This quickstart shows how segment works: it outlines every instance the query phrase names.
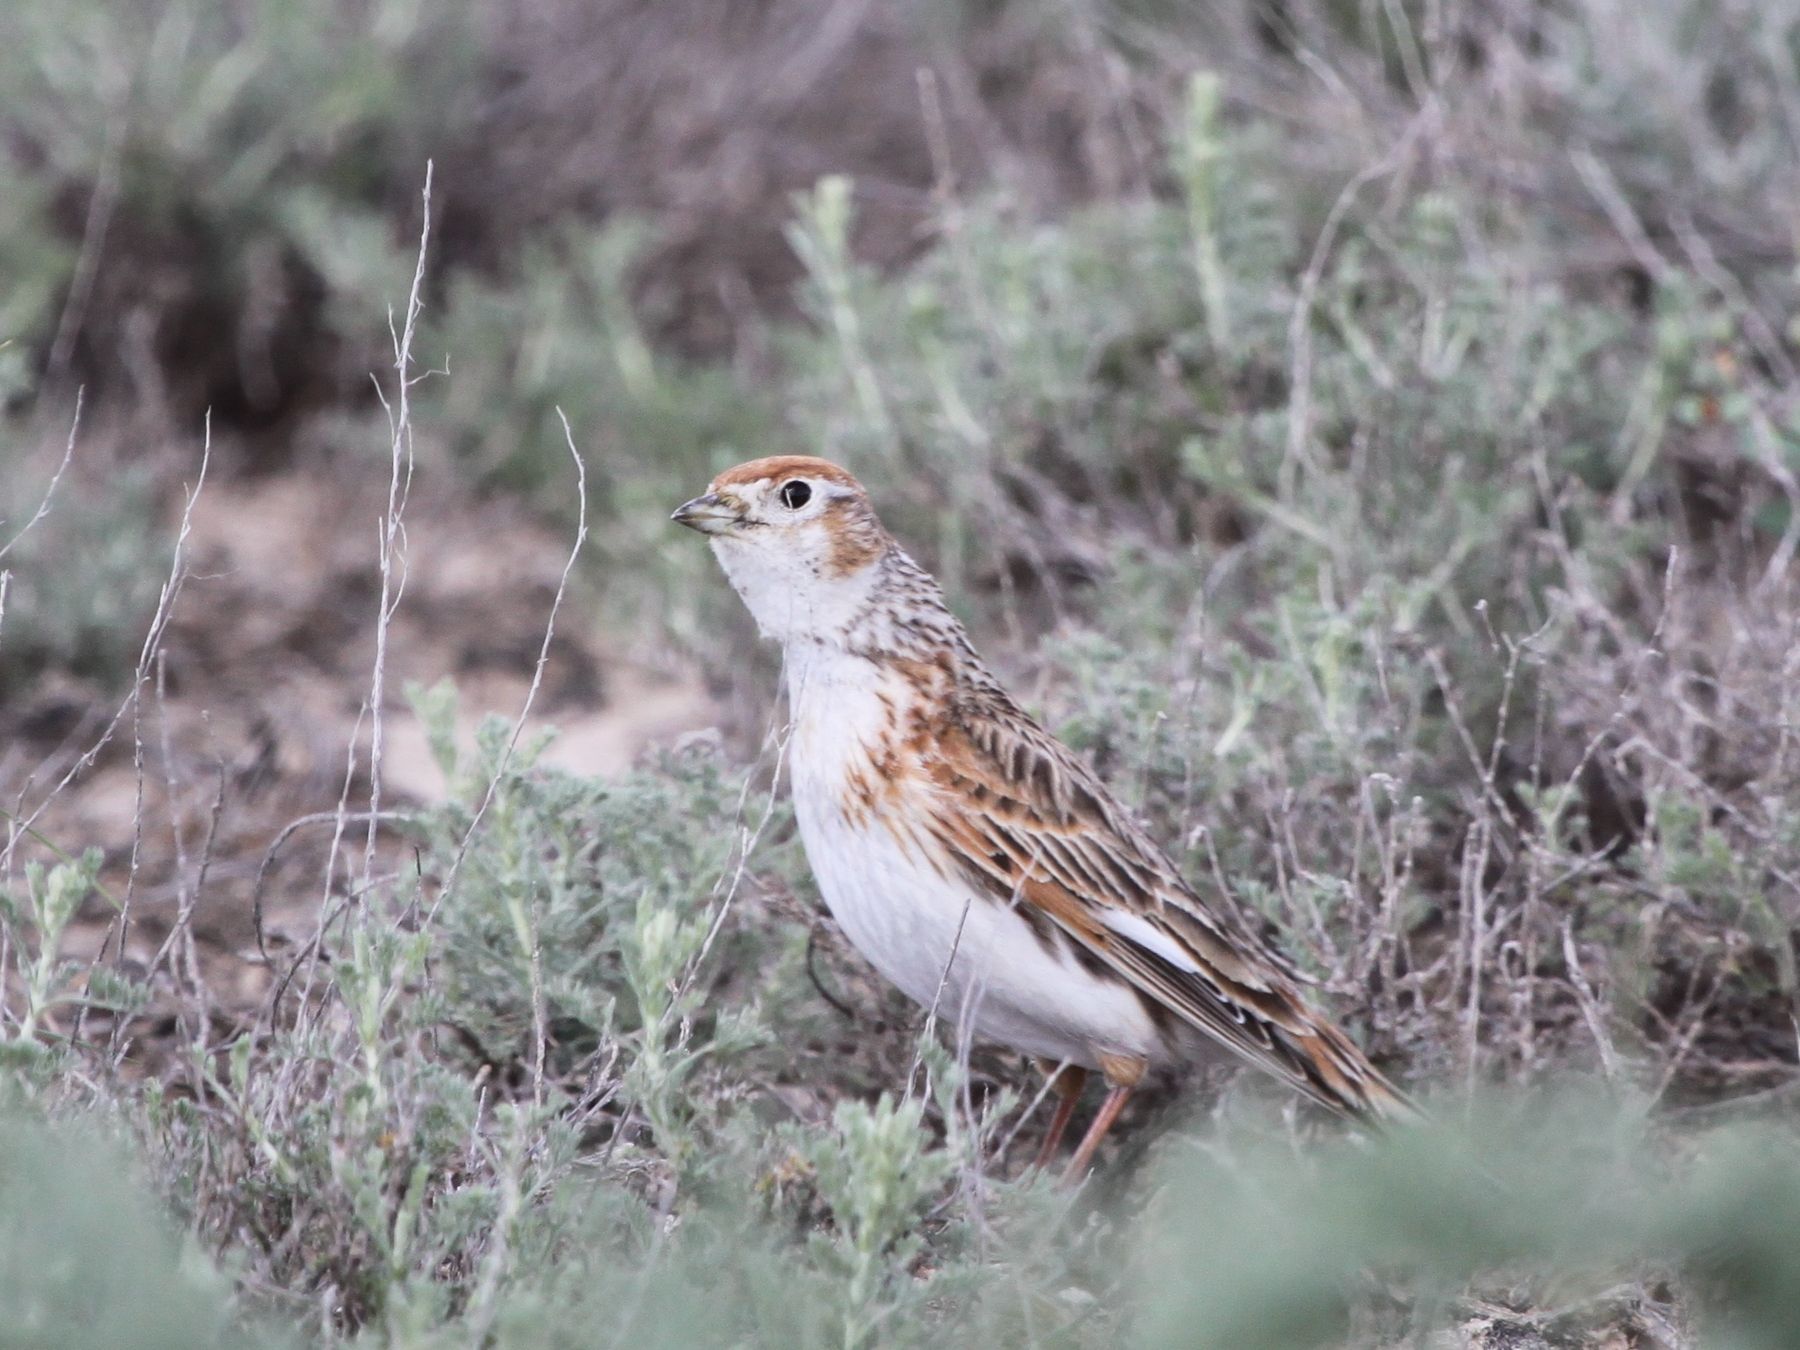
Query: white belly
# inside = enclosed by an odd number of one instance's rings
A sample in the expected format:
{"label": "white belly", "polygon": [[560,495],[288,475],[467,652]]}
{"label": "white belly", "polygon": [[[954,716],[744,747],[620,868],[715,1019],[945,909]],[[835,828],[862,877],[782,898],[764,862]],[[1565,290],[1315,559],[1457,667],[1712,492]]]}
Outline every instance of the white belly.
{"label": "white belly", "polygon": [[946,1025],[1045,1059],[1099,1069],[1101,1053],[1160,1061],[1163,1052],[1154,1027],[1135,995],[1117,981],[1103,981],[1044,945],[1018,913],[935,870],[878,823],[859,831],[813,806],[798,809],[803,842],[826,905],[853,945],[884,976]]}
{"label": "white belly", "polygon": [[949,1026],[1045,1059],[1099,1069],[1101,1054],[1143,1058],[1156,1066],[1168,1052],[1137,996],[1119,980],[1101,979],[1040,939],[1023,918],[1005,903],[978,893],[962,878],[935,865],[936,851],[927,841],[903,842],[908,830],[881,819],[847,819],[844,786],[847,767],[858,760],[872,713],[850,686],[806,688],[788,755],[801,838],[824,900],[851,943],[880,973]]}

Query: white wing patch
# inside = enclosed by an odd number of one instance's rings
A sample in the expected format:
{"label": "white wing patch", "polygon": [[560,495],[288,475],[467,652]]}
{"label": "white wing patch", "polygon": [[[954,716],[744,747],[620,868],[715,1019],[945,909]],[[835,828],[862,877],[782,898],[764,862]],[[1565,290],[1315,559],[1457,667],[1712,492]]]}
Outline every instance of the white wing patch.
{"label": "white wing patch", "polygon": [[1151,952],[1184,973],[1200,973],[1202,968],[1193,954],[1169,934],[1138,914],[1112,906],[1096,907],[1097,916],[1106,927],[1140,947]]}

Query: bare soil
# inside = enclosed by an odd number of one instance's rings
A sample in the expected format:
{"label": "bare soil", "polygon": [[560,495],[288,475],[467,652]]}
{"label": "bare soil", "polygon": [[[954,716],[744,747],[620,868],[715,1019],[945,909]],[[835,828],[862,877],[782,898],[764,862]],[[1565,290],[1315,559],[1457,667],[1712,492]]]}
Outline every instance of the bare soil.
{"label": "bare soil", "polygon": [[[251,902],[265,856],[290,823],[315,814],[367,808],[373,719],[369,715],[379,600],[378,529],[387,505],[384,475],[322,473],[315,468],[208,482],[193,513],[189,573],[139,715],[126,717],[96,759],[36,819],[39,836],[67,850],[98,844],[106,856],[101,880],[113,902],[130,901],[126,966],[145,969],[194,895],[191,934],[218,1012],[247,1012],[262,1001],[273,973],[258,951]],[[394,810],[442,799],[447,787],[404,692],[408,683],[456,682],[463,743],[488,713],[516,718],[526,703],[555,592],[572,544],[510,502],[451,495],[420,480],[407,507],[403,590],[390,627],[383,699],[382,807]],[[584,774],[621,774],[645,748],[712,725],[718,711],[696,674],[663,654],[609,644],[599,635],[592,598],[575,585],[565,601],[525,730],[559,729],[543,762]],[[122,700],[119,692],[55,676],[0,712],[0,801],[27,817],[98,738]],[[329,820],[293,831],[268,869],[262,897],[268,937],[282,943],[304,941],[318,922],[333,831]],[[111,903],[96,897],[70,927],[63,954],[84,961],[113,940],[119,916]],[[353,828],[343,847],[360,851],[364,828]]]}

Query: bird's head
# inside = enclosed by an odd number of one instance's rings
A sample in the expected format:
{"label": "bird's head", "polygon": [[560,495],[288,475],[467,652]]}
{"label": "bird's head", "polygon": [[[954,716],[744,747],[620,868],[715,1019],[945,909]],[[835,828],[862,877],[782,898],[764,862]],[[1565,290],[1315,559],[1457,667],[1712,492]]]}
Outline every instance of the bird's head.
{"label": "bird's head", "polygon": [[892,545],[860,484],[847,471],[826,460],[805,456],[776,456],[743,463],[716,476],[707,493],[678,507],[671,519],[707,535],[723,569],[765,635],[782,641],[840,638],[868,602],[882,559]]}

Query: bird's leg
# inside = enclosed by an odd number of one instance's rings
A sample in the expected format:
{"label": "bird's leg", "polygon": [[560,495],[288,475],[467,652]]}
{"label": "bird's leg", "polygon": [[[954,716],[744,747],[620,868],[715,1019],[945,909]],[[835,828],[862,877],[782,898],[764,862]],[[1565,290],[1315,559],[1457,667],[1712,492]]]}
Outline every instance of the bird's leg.
{"label": "bird's leg", "polygon": [[1059,1099],[1043,1142],[1030,1165],[1030,1171],[1043,1169],[1055,1155],[1063,1135],[1085,1087],[1088,1075],[1087,1070],[1076,1065],[1064,1064],[1059,1067],[1048,1065],[1045,1071],[1052,1076],[1051,1087]]}
{"label": "bird's leg", "polygon": [[1133,1089],[1126,1086],[1111,1086],[1107,1094],[1063,1175],[1062,1182],[1065,1186],[1075,1185],[1085,1176],[1097,1147],[1116,1119]]}
{"label": "bird's leg", "polygon": [[1101,1066],[1108,1084],[1108,1092],[1062,1177],[1065,1186],[1079,1182],[1087,1172],[1096,1149],[1117,1118],[1131,1093],[1142,1079],[1147,1066],[1142,1059],[1108,1055],[1101,1055]]}

